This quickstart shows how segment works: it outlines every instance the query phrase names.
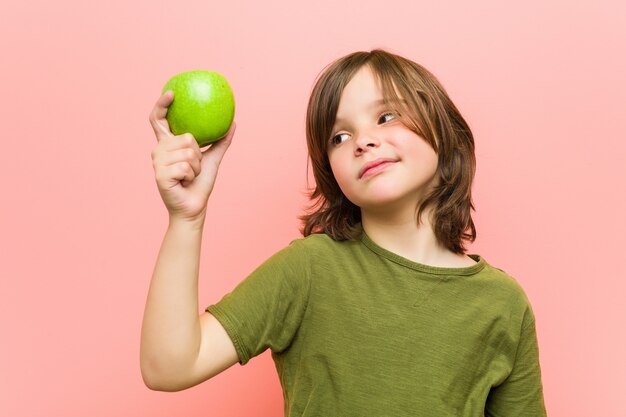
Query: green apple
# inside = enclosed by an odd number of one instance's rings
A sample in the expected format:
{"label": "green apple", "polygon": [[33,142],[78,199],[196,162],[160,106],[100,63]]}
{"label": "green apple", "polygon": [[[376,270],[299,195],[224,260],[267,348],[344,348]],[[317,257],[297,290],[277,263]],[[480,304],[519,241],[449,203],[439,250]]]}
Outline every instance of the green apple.
{"label": "green apple", "polygon": [[229,129],[234,118],[235,105],[233,92],[226,78],[215,71],[198,70],[179,73],[172,77],[164,86],[162,94],[171,89],[175,95],[168,109],[166,117],[171,131],[176,135],[191,133],[201,147],[217,141],[225,136]]}

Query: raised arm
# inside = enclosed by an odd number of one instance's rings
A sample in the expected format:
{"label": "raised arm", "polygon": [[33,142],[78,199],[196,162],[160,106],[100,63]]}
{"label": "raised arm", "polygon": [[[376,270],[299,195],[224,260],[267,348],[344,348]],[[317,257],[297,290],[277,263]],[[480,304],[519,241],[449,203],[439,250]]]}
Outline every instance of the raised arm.
{"label": "raised arm", "polygon": [[178,391],[195,385],[217,374],[238,361],[234,346],[220,323],[208,313],[198,315],[198,277],[201,241],[208,200],[214,185],[219,165],[232,140],[235,129],[235,123],[224,139],[213,144],[202,152],[191,134],[175,136],[170,132],[165,116],[174,96],[171,90],[159,98],[150,115],[150,122],[157,138],[157,143],[152,152],[153,165],[158,189],[169,214],[169,224],[159,252],[149,289],[144,314],[141,335],[140,360],[142,376],[146,385],[151,389],[167,391]]}

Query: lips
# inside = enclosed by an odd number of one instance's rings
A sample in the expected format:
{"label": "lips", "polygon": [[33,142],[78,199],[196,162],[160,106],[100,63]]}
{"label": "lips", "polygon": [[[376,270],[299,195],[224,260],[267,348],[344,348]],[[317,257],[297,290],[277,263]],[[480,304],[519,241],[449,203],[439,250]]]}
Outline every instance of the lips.
{"label": "lips", "polygon": [[359,178],[362,178],[367,171],[371,169],[373,169],[381,165],[391,163],[397,162],[398,161],[390,158],[380,158],[373,161],[367,163],[363,166],[359,172]]}

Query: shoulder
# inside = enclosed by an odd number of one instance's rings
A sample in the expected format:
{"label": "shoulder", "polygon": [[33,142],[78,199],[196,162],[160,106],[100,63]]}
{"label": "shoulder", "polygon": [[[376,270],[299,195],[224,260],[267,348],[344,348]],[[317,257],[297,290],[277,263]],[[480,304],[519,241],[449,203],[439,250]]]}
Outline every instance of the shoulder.
{"label": "shoulder", "polygon": [[311,235],[294,239],[281,249],[273,254],[265,263],[267,264],[278,265],[282,268],[286,268],[291,269],[293,273],[298,270],[310,270],[312,266],[319,264],[321,260],[328,259],[339,254],[341,250],[345,250],[347,243],[333,240],[331,237],[325,234],[311,234]]}
{"label": "shoulder", "polygon": [[301,251],[310,254],[318,255],[331,252],[335,254],[337,250],[342,251],[347,251],[352,250],[359,245],[359,241],[351,241],[347,240],[343,241],[339,241],[335,240],[326,234],[320,233],[316,233],[300,238],[292,240],[288,246],[293,251]]}
{"label": "shoulder", "polygon": [[524,326],[531,324],[534,320],[534,316],[531,304],[527,294],[519,280],[514,276],[510,274],[503,269],[496,267],[487,263],[480,273],[480,280],[484,287],[484,291],[489,294],[490,304],[493,308],[498,308],[507,311],[522,321]]}
{"label": "shoulder", "polygon": [[307,236],[291,241],[288,246],[284,249],[288,257],[307,267],[311,272],[328,271],[332,271],[336,274],[343,272],[347,269],[352,269],[356,267],[364,268],[367,263],[372,261],[364,252],[362,244],[359,240],[336,240],[325,234],[312,234]]}
{"label": "shoulder", "polygon": [[524,290],[517,278],[507,272],[503,269],[493,266],[485,261],[485,266],[481,271],[480,275],[493,287],[513,296],[523,298],[527,298]]}

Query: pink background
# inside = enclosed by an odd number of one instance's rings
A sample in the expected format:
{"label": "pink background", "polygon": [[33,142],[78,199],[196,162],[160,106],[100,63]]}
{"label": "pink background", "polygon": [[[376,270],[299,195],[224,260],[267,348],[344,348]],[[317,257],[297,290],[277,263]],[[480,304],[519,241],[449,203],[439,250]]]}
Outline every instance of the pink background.
{"label": "pink background", "polygon": [[292,1],[139,1],[22,1],[0,5],[1,138],[0,161],[0,416],[282,416],[282,394],[269,351],[242,367],[237,365],[204,384],[180,393],[152,392],[142,384],[139,366],[140,327],[149,281],[168,218],[155,186],[150,154],[155,141],[147,117],[167,78],[190,69],[213,69],[227,76],[236,94],[237,135],[224,160],[210,205],[201,261],[200,307],[217,301],[266,258],[299,236],[297,216],[302,211],[307,180],[304,126],[306,102],[317,73],[332,60],[353,51],[383,47],[417,61],[437,75],[471,126],[476,137],[478,166],[474,190],[478,239],[470,250],[519,279],[536,313],[546,402],[549,416],[626,416],[625,276],[622,270],[626,204],[625,180],[626,8],[624,1],[528,1],[515,3],[490,0],[467,2],[362,1],[357,3],[325,0],[294,5]]}

